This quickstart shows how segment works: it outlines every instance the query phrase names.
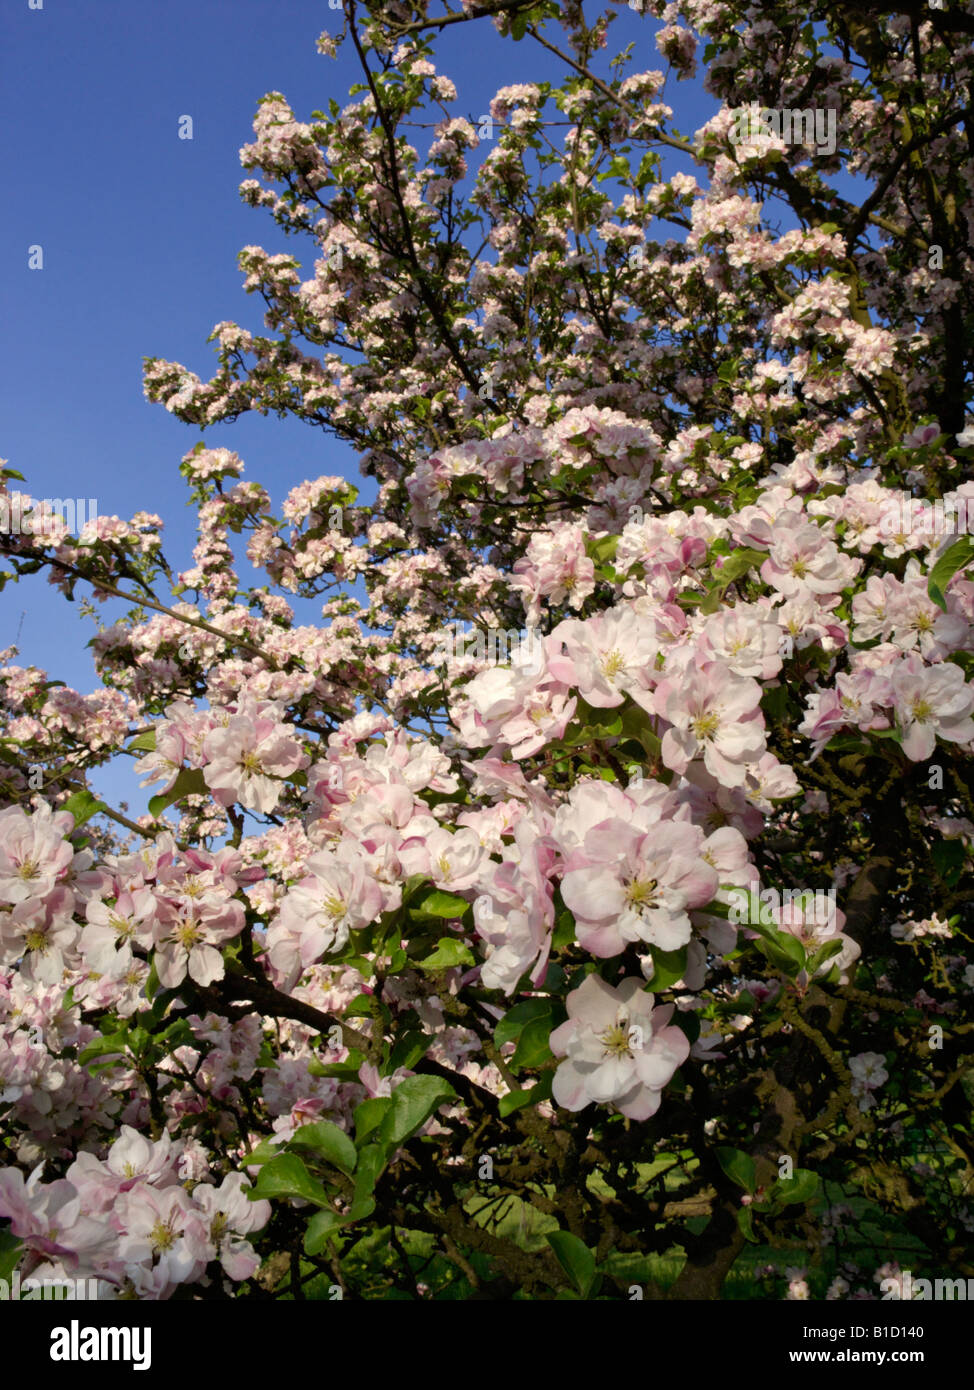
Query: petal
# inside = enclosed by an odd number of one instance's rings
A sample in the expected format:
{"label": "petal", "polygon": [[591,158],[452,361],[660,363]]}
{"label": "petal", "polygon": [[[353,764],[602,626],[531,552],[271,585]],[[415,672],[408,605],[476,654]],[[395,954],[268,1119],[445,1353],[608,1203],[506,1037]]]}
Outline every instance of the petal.
{"label": "petal", "polygon": [[583,1078],[576,1070],[571,1062],[566,1062],[557,1067],[552,1084],[552,1096],[556,1104],[572,1111],[577,1111],[585,1107],[590,1102],[586,1092]]}

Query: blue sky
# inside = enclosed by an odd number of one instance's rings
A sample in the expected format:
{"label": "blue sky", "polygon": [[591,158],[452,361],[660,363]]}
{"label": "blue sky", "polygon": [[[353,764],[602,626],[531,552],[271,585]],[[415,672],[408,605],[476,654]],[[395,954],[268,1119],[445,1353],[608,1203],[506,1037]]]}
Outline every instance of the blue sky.
{"label": "blue sky", "polygon": [[[7,0],[0,15],[0,101],[6,152],[4,214],[0,227],[0,309],[5,329],[0,354],[0,455],[23,474],[34,497],[96,497],[99,513],[129,517],[141,508],[164,516],[167,557],[176,569],[187,567],[195,537],[179,460],[201,435],[143,398],[140,367],[146,354],[180,361],[207,380],[216,362],[206,336],[223,319],[260,331],[262,301],[244,294],[235,255],[247,243],[299,255],[310,273],[310,243],[284,239],[268,215],[241,204],[239,147],[252,139],[252,119],[260,96],[275,89],[287,96],[299,120],[334,97],[343,106],[359,74],[350,46],[334,61],[318,55],[314,42],[322,29],[338,32],[341,15],[309,0],[45,0],[39,10],[24,0]],[[0,647],[18,640],[21,664],[35,664],[83,692],[98,685],[86,645],[95,628],[42,579],[8,586],[0,601]],[[234,448],[245,461],[245,476],[267,486],[275,504],[297,482],[329,472],[359,479],[353,451],[296,421],[248,416],[206,432],[208,445]],[[561,65],[531,42],[500,41],[489,22],[446,29],[436,42],[435,62],[459,87],[455,113],[477,117],[500,86],[557,77]],[[611,31],[608,56],[635,39],[634,70],[666,67],[653,42],[657,22],[624,9]],[[698,83],[669,83],[667,94],[680,129],[690,133],[716,109]],[[133,777],[109,770],[93,779],[98,789],[143,809]],[[43,270],[28,269],[28,247],[43,247]],[[193,140],[179,139],[179,120],[187,114],[193,119]],[[677,154],[673,167],[691,167]]]}

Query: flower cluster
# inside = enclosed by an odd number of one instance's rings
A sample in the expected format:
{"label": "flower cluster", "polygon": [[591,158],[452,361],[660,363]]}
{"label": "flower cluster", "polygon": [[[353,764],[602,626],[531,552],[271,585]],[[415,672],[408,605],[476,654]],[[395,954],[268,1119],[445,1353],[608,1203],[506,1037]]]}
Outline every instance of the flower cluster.
{"label": "flower cluster", "polygon": [[247,1200],[247,1179],[235,1172],[216,1184],[210,1181],[205,1157],[165,1136],[154,1143],[124,1124],[104,1159],[84,1151],[69,1167],[64,1178],[45,1183],[41,1164],[25,1179],[17,1168],[0,1169],[0,1215],[11,1220],[10,1232],[21,1240],[27,1253],[26,1273],[35,1278],[99,1280],[103,1297],[167,1298],[182,1284],[200,1282],[215,1265],[233,1282],[248,1279],[260,1263],[246,1237],[263,1227],[271,1216],[269,1202]]}
{"label": "flower cluster", "polygon": [[[681,1252],[675,1297],[732,1267],[739,1244],[817,1230],[830,1269],[785,1267],[786,1298],[861,1296],[869,1272],[838,1258],[845,1212],[866,1196],[898,1220],[923,1202],[956,1249],[956,1197],[969,1144],[962,1078],[971,989],[974,702],[974,546],[956,530],[912,523],[915,501],[962,515],[972,500],[962,354],[974,326],[964,274],[971,214],[960,98],[974,74],[970,36],[921,23],[907,45],[872,23],[832,44],[792,8],[729,30],[714,5],[650,0],[658,48],[679,77],[695,71],[699,28],[718,113],[689,139],[674,131],[663,72],[586,66],[606,41],[606,17],[493,15],[501,35],[562,23],[573,55],[565,80],[503,85],[475,125],[415,25],[370,6],[352,37],[369,76],[348,105],[300,121],[281,92],[260,102],[240,193],[309,245],[309,258],[244,247],[243,284],[266,303],[264,333],[218,322],[212,380],[150,357],[144,390],[180,420],[209,429],[249,411],[287,415],[338,436],[358,452],[368,494],[337,475],[256,481],[232,449],[198,443],[179,464],[199,516],[191,562],[181,570],[161,555],[158,516],[94,517],[79,534],[2,534],[0,548],[17,578],[42,568],[70,599],[84,586],[113,609],[91,642],[101,688],[84,695],[3,653],[0,669],[0,1210],[26,1272],[93,1277],[109,1297],[231,1296],[238,1284],[296,1297],[295,1268],[397,1291],[520,1279],[528,1296],[552,1297],[555,1264],[527,1250],[539,1214],[603,1259],[605,1231],[626,1232],[625,1253]],[[749,97],[755,74],[786,110],[806,100],[839,114],[835,149],[733,137],[733,107]],[[131,756],[148,799],[132,813],[95,796],[99,768]],[[367,1222],[395,1232],[396,1274],[345,1260]],[[456,627],[507,636],[529,627],[530,646],[443,646]],[[917,261],[917,227],[952,240],[942,274]],[[842,159],[875,190],[858,210],[830,182]],[[893,1178],[878,1191],[863,1177],[862,1150],[875,1139]],[[485,1192],[489,1238],[463,1239],[472,1191]],[[909,84],[911,136],[900,139],[888,83]],[[692,156],[698,173],[661,177],[658,144]],[[787,232],[764,210],[783,201],[794,214]],[[776,1171],[771,1143],[795,1158],[795,1174]],[[705,1218],[687,1257],[686,1212]],[[318,51],[336,57],[345,40],[322,34]],[[484,19],[466,0],[450,24]]]}

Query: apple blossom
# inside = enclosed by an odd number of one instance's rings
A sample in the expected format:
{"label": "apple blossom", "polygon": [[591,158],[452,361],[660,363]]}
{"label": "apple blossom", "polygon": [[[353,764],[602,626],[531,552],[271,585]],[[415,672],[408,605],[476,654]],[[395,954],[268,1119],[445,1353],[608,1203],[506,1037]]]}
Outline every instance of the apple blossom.
{"label": "apple blossom", "polygon": [[588,975],[580,987],[567,995],[568,1021],[552,1031],[550,1044],[556,1055],[566,1057],[555,1073],[553,1096],[557,1104],[576,1111],[592,1102],[609,1103],[631,1119],[646,1120],[658,1110],[664,1088],[690,1053],[690,1045],[681,1029],[669,1025],[674,1007],[654,1007],[653,996],[644,992],[643,980],[628,977],[614,990],[596,974]]}
{"label": "apple blossom", "polygon": [[[785,1270],[789,1298],[862,1294],[871,1270],[846,1242],[838,1260],[834,1193],[879,1205],[892,1239],[914,1234],[920,1197],[932,1251],[956,1244],[956,1155],[970,1147],[962,1088],[971,924],[974,572],[968,536],[939,519],[967,514],[970,207],[964,100],[972,53],[956,6],[920,22],[774,7],[757,17],[706,4],[647,0],[638,21],[679,76],[692,70],[699,36],[713,114],[689,136],[677,131],[671,75],[639,68],[639,45],[592,71],[613,13],[493,14],[499,41],[545,42],[545,80],[502,85],[479,118],[432,60],[442,16],[360,5],[342,38],[321,37],[319,51],[365,68],[358,92],[303,121],[279,91],[260,101],[240,192],[306,251],[242,250],[243,284],[265,303],[263,327],[216,323],[212,376],[147,358],[145,395],[204,433],[253,411],[321,427],[357,454],[368,490],[339,475],[257,481],[230,447],[199,442],[177,462],[198,521],[191,558],[170,563],[154,512],[32,531],[16,473],[0,465],[0,543],[11,579],[45,572],[55,590],[101,612],[91,648],[100,689],[78,692],[6,649],[0,658],[0,1120],[5,1138],[0,1204],[24,1266],[90,1273],[112,1296],[153,1298],[294,1297],[338,1276],[351,1296],[469,1296],[515,1283],[526,1298],[564,1296],[557,1262],[515,1238],[528,1180],[552,1222],[597,1255],[603,1298],[625,1295],[603,1248],[606,1236],[679,1267],[669,1296],[719,1298],[749,1232],[783,1249],[811,1240],[822,1262]],[[756,72],[766,100],[831,113],[834,143],[733,138]],[[788,902],[758,926],[733,920],[736,893],[802,882],[827,885],[828,913]],[[777,1204],[774,1154],[787,1149],[829,1189]],[[157,799],[115,808],[102,769],[126,756]],[[530,643],[458,652],[449,633],[515,634],[528,622]],[[468,1198],[502,1190],[510,1211],[484,1235]],[[890,1181],[867,1183],[861,1153],[879,1144]],[[465,0],[448,23],[486,25],[486,12]],[[390,1228],[405,1258],[366,1238]],[[843,1122],[849,1075],[860,1116]],[[678,150],[695,174],[661,169]]]}

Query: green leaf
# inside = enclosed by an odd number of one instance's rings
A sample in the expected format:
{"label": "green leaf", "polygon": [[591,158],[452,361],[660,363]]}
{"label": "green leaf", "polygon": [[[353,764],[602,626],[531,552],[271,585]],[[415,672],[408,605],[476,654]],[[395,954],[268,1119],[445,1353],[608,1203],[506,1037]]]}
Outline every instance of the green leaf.
{"label": "green leaf", "polygon": [[308,1064],[308,1070],[311,1075],[319,1077],[328,1077],[351,1081],[357,1080],[359,1071],[366,1059],[364,1053],[352,1049],[344,1061],[335,1063],[325,1063],[313,1058]]}
{"label": "green leaf", "polygon": [[759,947],[775,967],[794,979],[806,967],[807,961],[805,949],[800,941],[789,933],[752,925],[752,929],[761,932]]}
{"label": "green leaf", "polygon": [[552,938],[552,952],[554,953],[575,941],[576,937],[576,925],[573,917],[567,908],[562,907],[557,911],[554,931]]}
{"label": "green leaf", "polygon": [[946,611],[945,591],[951,578],[974,558],[974,537],[965,535],[952,544],[938,559],[928,577],[927,594],[942,610]]}
{"label": "green leaf", "polygon": [[510,1064],[515,1069],[540,1066],[553,1057],[549,1043],[551,1031],[551,1022],[548,1017],[540,1016],[527,1023],[522,1032]]}
{"label": "green leaf", "polygon": [[320,1120],[301,1126],[295,1133],[289,1142],[289,1147],[309,1148],[350,1177],[354,1172],[357,1160],[357,1155],[354,1143],[339,1127],[330,1121]]}
{"label": "green leaf", "polygon": [[721,589],[726,588],[730,583],[739,578],[758,565],[762,564],[768,557],[766,552],[755,548],[746,547],[737,549],[726,559],[721,567],[713,571],[714,577]]}
{"label": "green leaf", "polygon": [[441,970],[461,965],[473,966],[476,962],[474,957],[468,946],[458,937],[441,938],[432,954],[416,963],[417,968],[426,972]]}
{"label": "green leaf", "polygon": [[161,983],[158,973],[154,954],[150,966],[149,974],[146,982],[145,989],[146,996],[149,1001],[153,1001],[158,992]]}
{"label": "green leaf", "polygon": [[621,537],[617,535],[610,535],[597,540],[585,539],[586,551],[590,558],[599,563],[603,563],[614,560]]}
{"label": "green leaf", "polygon": [[[691,1045],[698,1040],[701,1030],[701,1023],[698,1014],[692,1010],[682,1012],[678,1010],[675,1016],[671,1021],[671,1025],[680,1029],[687,1038]],[[680,1076],[679,1070],[675,1075]]]}
{"label": "green leaf", "polygon": [[305,1253],[311,1256],[318,1254],[324,1248],[331,1236],[337,1234],[346,1223],[346,1219],[332,1209],[317,1212],[309,1221],[304,1235],[303,1246]]}
{"label": "green leaf", "polygon": [[357,1017],[371,1017],[375,995],[363,992],[353,998],[345,1008],[343,1016],[345,1020]]}
{"label": "green leaf", "polygon": [[655,993],[669,988],[684,976],[687,963],[687,947],[674,951],[665,952],[656,947],[651,947],[650,952],[653,964],[653,973],[648,982],[649,991]]}
{"label": "green leaf", "polygon": [[154,1042],[160,1045],[165,1044],[166,1051],[170,1053],[180,1047],[192,1047],[196,1041],[196,1037],[186,1019],[178,1019],[159,1032],[151,1035]]}
{"label": "green leaf", "polygon": [[142,751],[149,752],[155,751],[156,743],[156,729],[153,728],[137,736],[128,746],[128,752]]}
{"label": "green leaf", "polygon": [[755,1165],[753,1159],[741,1150],[727,1146],[720,1146],[715,1151],[716,1158],[722,1169],[730,1179],[750,1194],[754,1194],[757,1186]]}
{"label": "green leaf", "polygon": [[356,1140],[357,1147],[361,1145],[363,1141],[379,1127],[392,1103],[390,1097],[370,1097],[358,1105],[353,1112]]}
{"label": "green leaf", "polygon": [[255,1149],[241,1159],[241,1167],[258,1166],[266,1163],[281,1154],[281,1141],[266,1137],[260,1141]]}
{"label": "green leaf", "polygon": [[500,1116],[504,1117],[513,1112],[528,1106],[537,1104],[551,1097],[553,1074],[549,1072],[544,1075],[536,1085],[509,1092],[500,1098],[498,1108]]}
{"label": "green leaf", "polygon": [[0,1232],[0,1279],[9,1280],[19,1261],[24,1248],[22,1241],[8,1230]]}
{"label": "green leaf", "polygon": [[419,889],[423,887],[427,882],[427,876],[421,873],[417,873],[408,877],[405,881],[402,887],[402,902],[403,906],[407,905]]}
{"label": "green leaf", "polygon": [[752,1207],[740,1207],[737,1213],[737,1224],[747,1240],[751,1243],[758,1244],[759,1241],[753,1230],[753,1214]]}
{"label": "green leaf", "polygon": [[587,1298],[596,1279],[596,1262],[594,1254],[580,1239],[568,1232],[559,1230],[547,1233],[546,1238],[562,1267],[571,1279],[582,1298]]}
{"label": "green leaf", "polygon": [[440,1077],[427,1075],[416,1075],[405,1080],[392,1092],[391,1107],[382,1120],[378,1136],[379,1142],[388,1145],[399,1145],[413,1135],[444,1102],[458,1099],[452,1086]]}
{"label": "green leaf", "polygon": [[613,176],[619,179],[628,181],[631,174],[631,170],[629,162],[623,155],[617,153],[612,159],[605,176]]}
{"label": "green leaf", "polygon": [[91,1040],[84,1048],[78,1058],[80,1064],[85,1065],[94,1058],[117,1054],[121,1057],[126,1056],[128,1045],[128,1032],[118,1032],[107,1036],[99,1036]]}
{"label": "green leaf", "polygon": [[331,1237],[339,1232],[345,1227],[372,1214],[375,1209],[375,1201],[371,1199],[358,1202],[354,1202],[346,1214],[340,1215],[332,1210],[318,1212],[311,1218],[306,1229],[303,1245],[305,1252],[310,1256],[320,1253]]}
{"label": "green leaf", "polygon": [[399,1039],[390,1051],[387,1071],[393,1072],[401,1068],[412,1071],[425,1054],[431,1045],[431,1038],[421,1031],[411,1030]]}
{"label": "green leaf", "polygon": [[607,714],[601,719],[586,727],[585,733],[587,734],[586,743],[590,745],[597,740],[619,737],[623,731],[623,723],[621,715],[614,710],[611,714]]}
{"label": "green leaf", "polygon": [[649,757],[655,761],[659,756],[661,745],[660,736],[653,730],[648,713],[634,703],[623,708],[622,719],[622,731],[625,736],[637,740]]}
{"label": "green leaf", "polygon": [[407,961],[407,955],[400,945],[392,949],[389,958],[389,963],[386,971],[387,975],[397,975],[406,967]]}
{"label": "green leaf", "polygon": [[804,1204],[811,1200],[818,1194],[820,1187],[820,1178],[816,1172],[800,1168],[795,1170],[791,1179],[779,1178],[771,1190],[771,1199],[779,1205],[787,1205]]}
{"label": "green leaf", "polygon": [[151,1035],[148,1029],[138,1023],[135,1027],[130,1026],[127,1035],[127,1042],[129,1050],[135,1058],[141,1059],[149,1049],[151,1040]]}
{"label": "green leaf", "polygon": [[324,1208],[329,1206],[329,1197],[322,1184],[309,1173],[304,1163],[296,1154],[284,1153],[276,1156],[263,1165],[254,1186],[247,1192],[252,1201],[261,1198],[276,1199],[297,1198],[310,1202],[317,1206]]}
{"label": "green leaf", "polygon": [[539,1018],[551,1019],[554,1004],[550,998],[532,998],[513,1006],[497,1024],[494,1033],[494,1042],[498,1047],[520,1038],[521,1034],[528,1023]]}
{"label": "green leaf", "polygon": [[179,773],[173,786],[169,791],[153,797],[149,800],[148,809],[150,815],[157,817],[167,808],[190,794],[206,794],[207,789],[201,769],[182,768]]}
{"label": "green leaf", "polygon": [[766,687],[760,701],[762,711],[774,722],[780,722],[785,719],[789,706],[790,700],[788,688],[785,684],[779,683],[778,685]]}
{"label": "green leaf", "polygon": [[655,152],[650,151],[642,155],[637,172],[633,181],[641,193],[647,184],[653,180],[659,163],[659,159]]}
{"label": "green leaf", "polygon": [[353,1196],[353,1205],[371,1198],[376,1183],[384,1168],[387,1160],[387,1155],[383,1146],[377,1143],[371,1143],[364,1146],[359,1153]]}
{"label": "green leaf", "polygon": [[942,840],[931,847],[931,857],[938,873],[949,888],[953,888],[959,879],[967,861],[967,854],[960,839]]}
{"label": "green leaf", "polygon": [[843,942],[837,939],[827,942],[812,955],[807,958],[806,968],[810,976],[815,974],[826,961],[839,954],[843,947]]}
{"label": "green leaf", "polygon": [[457,895],[438,890],[434,890],[421,899],[409,909],[412,915],[453,919],[461,917],[469,906],[467,900]]}
{"label": "green leaf", "polygon": [[98,812],[105,809],[105,804],[85,788],[74,793],[58,809],[69,812],[74,818],[75,830]]}

